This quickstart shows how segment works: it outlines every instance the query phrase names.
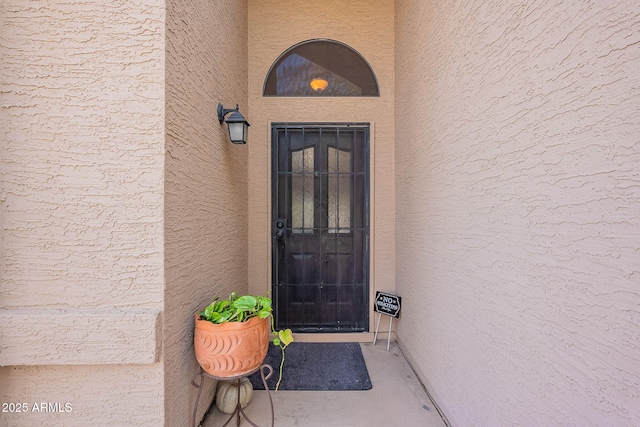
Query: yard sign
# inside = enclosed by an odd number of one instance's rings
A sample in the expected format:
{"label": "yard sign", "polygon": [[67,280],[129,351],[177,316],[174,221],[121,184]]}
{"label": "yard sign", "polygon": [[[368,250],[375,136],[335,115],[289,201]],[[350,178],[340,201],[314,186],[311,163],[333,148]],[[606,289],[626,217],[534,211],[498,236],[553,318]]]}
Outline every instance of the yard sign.
{"label": "yard sign", "polygon": [[378,319],[374,336],[373,346],[376,343],[379,326],[382,314],[390,316],[390,321],[389,325],[388,338],[387,351],[389,351],[392,326],[393,319],[399,317],[401,306],[401,297],[394,295],[377,291],[374,306],[374,311],[379,313]]}

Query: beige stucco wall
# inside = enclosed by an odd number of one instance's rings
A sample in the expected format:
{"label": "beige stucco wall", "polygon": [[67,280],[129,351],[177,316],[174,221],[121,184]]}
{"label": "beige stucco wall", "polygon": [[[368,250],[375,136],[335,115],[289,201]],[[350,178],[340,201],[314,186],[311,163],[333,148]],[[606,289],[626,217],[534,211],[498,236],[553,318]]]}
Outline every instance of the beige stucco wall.
{"label": "beige stucco wall", "polygon": [[405,303],[398,333],[404,346],[453,425],[640,426],[640,256],[640,17],[637,2],[522,2],[518,1],[446,3],[409,0],[396,3],[396,57],[396,66],[397,288]]}
{"label": "beige stucco wall", "polygon": [[[614,5],[501,2],[446,3],[373,1],[325,2],[319,14],[304,1],[249,0],[108,3],[4,0],[0,10],[0,402],[27,402],[30,414],[0,414],[0,425],[189,425],[196,389],[189,384],[197,367],[192,351],[193,313],[216,296],[235,290],[266,293],[270,283],[270,122],[370,122],[372,126],[372,290],[398,291],[404,303],[398,331],[401,345],[453,425],[640,425],[640,331],[638,278],[640,243],[640,167],[639,116],[640,22],[634,1],[624,0]],[[260,91],[269,67],[284,50],[301,41],[316,38],[336,39],[358,50],[375,70],[382,95],[378,98],[263,98]],[[228,107],[238,103],[251,124],[248,146],[233,146],[214,116],[218,101]],[[33,403],[71,404],[71,413],[33,413]],[[211,399],[213,383],[208,383],[198,419]]]}
{"label": "beige stucco wall", "polygon": [[[166,275],[164,344],[165,380],[165,426],[191,426],[191,414],[197,391],[190,382],[198,366],[193,353],[194,313],[205,306],[217,296],[226,297],[233,291],[247,292],[247,161],[248,145],[234,145],[230,142],[226,125],[220,125],[215,114],[219,101],[228,109],[238,105],[251,123],[247,98],[247,3],[242,1],[175,0],[167,2],[166,123],[167,128],[165,174],[165,271]],[[211,402],[214,382],[207,380],[197,417],[199,421]]]}
{"label": "beige stucco wall", "polygon": [[44,422],[60,425],[160,425],[163,417],[160,325],[164,285],[163,268],[164,56],[164,5],[155,1],[129,2],[61,2],[6,0],[0,4],[0,136],[0,366],[0,402],[41,403],[70,403],[73,411],[54,414],[26,413],[0,413],[0,425],[31,426]]}
{"label": "beige stucco wall", "polygon": [[[271,231],[270,122],[371,122],[371,223],[371,258],[372,270],[371,289],[394,291],[394,205],[388,201],[394,199],[394,167],[393,114],[394,96],[393,63],[394,59],[393,30],[393,3],[387,0],[327,1],[322,4],[320,13],[307,1],[249,0],[249,88],[251,135],[249,150],[249,284],[251,292],[264,294],[271,289]],[[261,97],[265,78],[273,62],[286,50],[297,43],[316,38],[334,39],[351,46],[367,60],[377,76],[381,97],[343,98]]]}

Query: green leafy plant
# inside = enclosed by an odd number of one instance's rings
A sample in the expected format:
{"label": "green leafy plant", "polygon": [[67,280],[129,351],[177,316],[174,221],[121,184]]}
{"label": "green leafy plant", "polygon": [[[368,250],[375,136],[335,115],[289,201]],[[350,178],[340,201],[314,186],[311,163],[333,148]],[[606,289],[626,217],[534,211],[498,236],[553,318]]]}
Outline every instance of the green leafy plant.
{"label": "green leafy plant", "polygon": [[[209,321],[215,324],[221,324],[227,322],[243,322],[254,317],[262,319],[269,317],[272,313],[272,300],[268,297],[249,295],[239,296],[234,292],[225,300],[218,300],[218,297],[202,311],[198,313],[201,319]],[[276,387],[276,392],[281,382],[283,374],[283,367],[285,359],[285,348],[294,340],[291,329],[279,330],[275,330],[272,316],[271,328],[272,332],[272,343],[276,346],[280,348],[282,355],[279,371],[279,377]]]}
{"label": "green leafy plant", "polygon": [[212,303],[199,313],[200,318],[211,322],[217,324],[228,322],[242,322],[254,317],[258,317],[262,319],[269,317],[272,311],[271,299],[267,297],[248,295],[238,297],[235,292],[230,295],[229,299],[219,301],[217,297]]}
{"label": "green leafy plant", "polygon": [[285,349],[294,339],[292,335],[292,330],[288,329],[276,331],[273,324],[273,317],[272,319],[272,331],[274,335],[273,341],[272,341],[274,345],[278,346],[281,350],[282,355],[279,370],[279,379],[276,385],[275,390],[277,391],[281,382],[283,373],[283,367],[285,359]]}

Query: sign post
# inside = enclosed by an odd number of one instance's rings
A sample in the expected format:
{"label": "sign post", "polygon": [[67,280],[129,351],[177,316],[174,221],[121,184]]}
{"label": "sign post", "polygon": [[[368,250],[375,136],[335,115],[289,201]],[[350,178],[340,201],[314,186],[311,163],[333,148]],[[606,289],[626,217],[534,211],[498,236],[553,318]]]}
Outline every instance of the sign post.
{"label": "sign post", "polygon": [[390,319],[388,335],[387,351],[389,351],[392,326],[393,319],[399,317],[401,306],[401,298],[398,296],[377,291],[374,304],[374,311],[379,313],[373,343],[374,346],[376,343],[379,327],[382,314],[388,315]]}

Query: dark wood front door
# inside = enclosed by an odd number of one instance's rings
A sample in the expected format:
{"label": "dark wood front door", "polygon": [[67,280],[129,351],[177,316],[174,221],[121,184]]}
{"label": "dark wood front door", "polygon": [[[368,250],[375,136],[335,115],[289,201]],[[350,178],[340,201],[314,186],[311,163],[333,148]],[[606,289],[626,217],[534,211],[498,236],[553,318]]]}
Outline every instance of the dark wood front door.
{"label": "dark wood front door", "polygon": [[286,327],[299,332],[343,332],[368,331],[369,276],[369,125],[273,124],[272,129],[272,184],[273,194],[272,228],[274,316],[277,329]]}

